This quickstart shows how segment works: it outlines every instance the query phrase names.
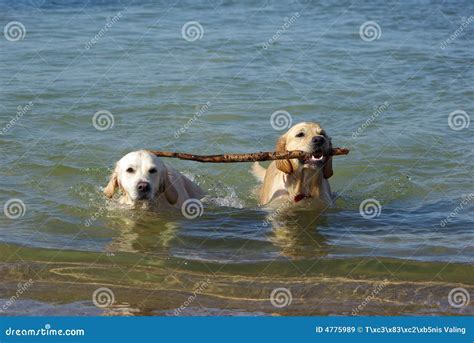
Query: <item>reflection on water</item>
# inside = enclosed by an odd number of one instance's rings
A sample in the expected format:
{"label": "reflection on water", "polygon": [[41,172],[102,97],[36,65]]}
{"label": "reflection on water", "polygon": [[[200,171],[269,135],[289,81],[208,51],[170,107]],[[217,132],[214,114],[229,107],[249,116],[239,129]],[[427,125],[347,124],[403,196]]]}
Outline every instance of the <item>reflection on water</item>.
{"label": "reflection on water", "polygon": [[[107,253],[112,254],[117,252],[138,253],[146,253],[155,254],[159,252],[165,255],[169,254],[172,240],[176,238],[177,231],[179,227],[179,222],[168,221],[166,218],[159,217],[152,213],[143,212],[138,218],[134,219],[127,217],[119,217],[114,220],[115,232],[115,237],[103,248]],[[153,217],[152,222],[149,218]]]}
{"label": "reflection on water", "polygon": [[[222,215],[227,216],[227,211],[215,207],[208,210],[219,213],[205,216],[208,226],[203,227],[202,222],[186,221],[175,213],[160,214],[137,210],[127,209],[108,223],[107,227],[114,227],[115,236],[103,249],[110,254],[118,252],[173,255],[173,249],[194,249],[212,244],[218,247],[222,238],[227,239],[226,246],[239,246],[238,242],[247,240],[244,245],[265,245],[273,251],[272,256],[280,256],[291,259],[301,259],[327,255],[328,251],[325,237],[318,232],[318,225],[327,225],[327,218],[319,211],[314,211],[309,203],[296,208],[292,206],[277,212],[268,210],[249,212],[253,216],[262,218],[258,227],[237,231],[226,229],[230,226],[229,219],[222,220]],[[232,214],[233,220],[238,221],[238,216],[250,215],[236,212]],[[134,217],[128,217],[122,215],[128,211]],[[214,198],[209,204],[218,202],[220,198]],[[187,254],[190,258],[194,255],[188,250]],[[237,259],[236,262],[244,262]],[[249,239],[257,242],[248,241]]]}
{"label": "reflection on water", "polygon": [[279,249],[280,255],[293,260],[298,259],[319,258],[328,254],[328,246],[326,238],[318,232],[318,226],[327,225],[327,219],[320,211],[310,210],[311,203],[306,204],[302,204],[299,209],[292,207],[287,207],[282,211],[278,212],[278,215],[270,214],[272,231],[270,235],[272,244]]}

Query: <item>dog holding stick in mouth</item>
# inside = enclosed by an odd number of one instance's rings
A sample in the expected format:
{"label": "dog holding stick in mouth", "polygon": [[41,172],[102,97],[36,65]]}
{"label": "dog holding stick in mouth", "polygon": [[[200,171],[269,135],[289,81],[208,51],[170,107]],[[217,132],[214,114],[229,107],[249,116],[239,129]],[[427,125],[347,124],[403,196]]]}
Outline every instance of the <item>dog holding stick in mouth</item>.
{"label": "dog holding stick in mouth", "polygon": [[332,149],[331,139],[319,124],[311,122],[303,122],[293,126],[277,140],[275,151],[279,152],[301,150],[311,154],[309,158],[281,160],[273,161],[266,170],[256,161],[252,168],[252,173],[262,184],[259,193],[259,201],[263,206],[277,199],[287,199],[295,203],[305,199],[315,199],[320,201],[324,204],[331,205],[333,201],[330,186],[328,180],[333,174],[331,153]]}

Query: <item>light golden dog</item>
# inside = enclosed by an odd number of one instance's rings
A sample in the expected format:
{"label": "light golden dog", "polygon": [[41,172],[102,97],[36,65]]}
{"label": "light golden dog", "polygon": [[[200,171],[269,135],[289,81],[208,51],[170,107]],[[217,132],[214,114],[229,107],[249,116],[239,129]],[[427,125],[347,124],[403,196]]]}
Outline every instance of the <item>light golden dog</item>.
{"label": "light golden dog", "polygon": [[118,161],[107,185],[104,189],[104,193],[108,198],[112,198],[118,187],[122,192],[120,199],[120,203],[130,205],[137,205],[142,204],[148,207],[164,208],[181,207],[182,203],[191,198],[199,199],[204,197],[205,193],[200,187],[173,168],[165,165],[159,158],[149,152],[144,150],[130,152]]}
{"label": "light golden dog", "polygon": [[308,198],[319,200],[325,204],[330,205],[333,201],[329,183],[327,179],[333,175],[331,152],[332,148],[331,139],[318,123],[303,122],[293,126],[282,136],[277,140],[275,151],[279,152],[301,150],[310,153],[312,157],[306,160],[293,159],[273,161],[266,170],[257,162],[253,164],[252,172],[257,179],[263,183],[259,193],[259,199],[262,206],[278,199],[285,199],[295,203]]}

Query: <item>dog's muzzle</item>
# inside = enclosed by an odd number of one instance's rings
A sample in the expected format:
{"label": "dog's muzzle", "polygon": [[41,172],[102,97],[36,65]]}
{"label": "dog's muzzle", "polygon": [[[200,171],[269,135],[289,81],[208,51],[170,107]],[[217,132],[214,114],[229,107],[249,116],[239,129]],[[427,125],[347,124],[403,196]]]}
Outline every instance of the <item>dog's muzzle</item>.
{"label": "dog's muzzle", "polygon": [[142,181],[137,184],[137,188],[138,198],[140,200],[147,199],[150,197],[151,191],[151,187],[150,183],[145,181]]}
{"label": "dog's muzzle", "polygon": [[312,147],[311,156],[302,160],[301,161],[305,166],[314,169],[323,167],[327,160],[329,156],[329,152],[327,152],[325,148],[326,144],[326,138],[322,136],[314,136],[312,139]]}

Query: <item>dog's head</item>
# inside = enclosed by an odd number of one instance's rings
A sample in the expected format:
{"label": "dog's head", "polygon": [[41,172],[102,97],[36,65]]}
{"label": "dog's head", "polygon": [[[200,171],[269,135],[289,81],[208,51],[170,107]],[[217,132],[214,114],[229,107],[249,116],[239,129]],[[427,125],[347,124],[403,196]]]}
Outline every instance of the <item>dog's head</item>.
{"label": "dog's head", "polygon": [[294,159],[290,160],[276,160],[276,167],[281,171],[290,174],[302,169],[307,168],[317,171],[323,171],[323,176],[327,179],[333,175],[331,154],[332,148],[331,138],[326,133],[319,124],[311,122],[303,122],[295,125],[291,128],[282,136],[278,140],[276,146],[275,151],[279,152],[299,150],[307,152],[311,154],[311,158],[303,160]]}
{"label": "dog's head", "polygon": [[130,152],[118,161],[108,184],[104,189],[104,193],[108,198],[112,198],[115,192],[116,188],[120,188],[125,194],[127,201],[133,204],[139,201],[153,201],[158,194],[163,193],[170,204],[176,203],[178,196],[176,191],[170,181],[167,169],[163,162],[154,155],[149,152],[144,150]]}

